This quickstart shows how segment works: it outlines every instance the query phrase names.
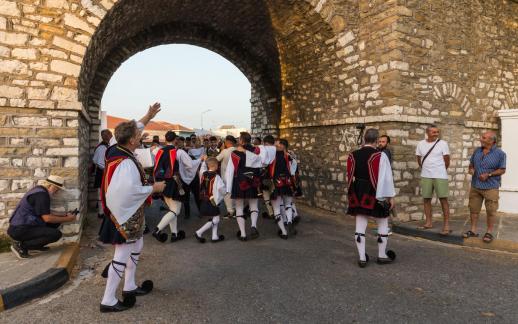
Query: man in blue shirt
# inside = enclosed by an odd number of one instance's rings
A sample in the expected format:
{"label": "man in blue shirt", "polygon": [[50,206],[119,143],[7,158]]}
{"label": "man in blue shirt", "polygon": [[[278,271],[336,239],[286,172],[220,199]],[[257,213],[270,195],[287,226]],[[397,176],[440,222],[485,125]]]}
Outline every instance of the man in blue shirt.
{"label": "man in blue shirt", "polygon": [[487,131],[482,134],[480,140],[482,146],[475,150],[470,160],[469,172],[472,176],[471,190],[469,196],[469,205],[471,220],[471,229],[464,234],[465,238],[478,236],[477,229],[477,222],[483,201],[485,204],[487,216],[487,231],[483,238],[484,243],[491,243],[494,238],[492,234],[493,232],[496,213],[498,209],[499,193],[499,188],[501,184],[501,175],[505,174],[506,166],[506,154],[500,149],[496,147],[497,138],[495,133],[491,131]]}
{"label": "man in blue shirt", "polygon": [[44,251],[48,249],[46,245],[57,241],[61,238],[62,234],[58,228],[62,223],[75,221],[77,216],[73,213],[68,213],[62,216],[51,214],[50,208],[51,202],[51,197],[59,190],[64,188],[64,180],[61,176],[50,175],[41,186],[37,186],[26,193],[17,206],[9,221],[9,226],[7,233],[14,241],[11,247],[12,252],[20,259],[29,257],[28,250],[37,250]]}

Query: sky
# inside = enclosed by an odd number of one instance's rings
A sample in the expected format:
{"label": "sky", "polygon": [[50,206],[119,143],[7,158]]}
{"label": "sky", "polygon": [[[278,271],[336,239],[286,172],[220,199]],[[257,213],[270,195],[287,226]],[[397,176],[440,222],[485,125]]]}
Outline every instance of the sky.
{"label": "sky", "polygon": [[143,116],[150,104],[159,101],[162,105],[162,110],[155,119],[174,123],[178,123],[191,128],[201,128],[201,113],[207,110],[211,110],[203,115],[203,129],[215,129],[222,125],[233,125],[250,129],[251,109],[250,101],[251,91],[251,86],[248,80],[237,67],[218,54],[200,47],[176,44],[154,47],[134,55],[120,66],[109,82],[102,99],[102,110],[107,111],[109,115],[126,118],[139,118]]}

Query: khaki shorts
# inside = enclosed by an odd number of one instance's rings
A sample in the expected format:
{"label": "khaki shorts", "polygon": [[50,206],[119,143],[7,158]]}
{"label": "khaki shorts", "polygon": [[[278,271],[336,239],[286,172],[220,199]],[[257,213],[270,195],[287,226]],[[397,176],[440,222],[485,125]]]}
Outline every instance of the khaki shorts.
{"label": "khaki shorts", "polygon": [[479,189],[472,187],[469,194],[469,205],[470,213],[475,214],[480,213],[482,207],[482,203],[485,202],[486,212],[489,216],[495,216],[498,209],[499,195],[499,189]]}
{"label": "khaki shorts", "polygon": [[433,197],[434,190],[438,198],[447,198],[449,194],[449,188],[448,179],[430,178],[421,178],[421,194],[423,198],[428,199],[434,198]]}

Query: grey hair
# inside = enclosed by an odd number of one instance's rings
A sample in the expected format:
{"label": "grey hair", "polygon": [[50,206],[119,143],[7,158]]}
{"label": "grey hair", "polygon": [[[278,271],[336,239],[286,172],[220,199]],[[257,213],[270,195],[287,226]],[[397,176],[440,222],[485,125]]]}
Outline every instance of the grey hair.
{"label": "grey hair", "polygon": [[438,129],[437,125],[433,124],[429,124],[426,128],[426,132],[430,132],[428,131],[433,128],[437,128]]}
{"label": "grey hair", "polygon": [[369,128],[371,129],[367,129],[364,136],[364,140],[366,144],[371,144],[376,143],[379,138],[379,132],[378,130],[374,128]]}
{"label": "grey hair", "polygon": [[117,141],[118,144],[122,145],[126,145],[128,144],[130,139],[137,135],[138,131],[137,122],[136,124],[135,120],[130,120],[132,121],[124,122],[120,123],[115,129],[115,137]]}

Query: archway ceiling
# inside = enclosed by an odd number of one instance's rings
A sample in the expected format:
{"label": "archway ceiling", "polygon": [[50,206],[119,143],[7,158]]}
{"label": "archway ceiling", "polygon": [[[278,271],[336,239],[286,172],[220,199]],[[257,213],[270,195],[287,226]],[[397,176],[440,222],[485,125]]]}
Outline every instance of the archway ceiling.
{"label": "archway ceiling", "polygon": [[[110,62],[108,71],[99,71],[99,67],[106,64],[106,60],[120,47],[124,47],[126,42],[139,35],[156,33],[157,26],[165,25],[169,27],[161,29],[163,33],[172,28],[185,28],[184,38],[176,36],[178,42],[197,44],[216,51],[234,63],[249,79],[253,78],[267,80],[275,89],[280,89],[280,75],[279,56],[271,21],[267,7],[263,0],[120,0],[104,18],[93,37],[85,57],[81,74],[81,96],[84,103],[89,90],[101,73],[106,80],[119,67]],[[167,42],[167,35],[156,35],[157,42]],[[219,40],[228,40],[223,44],[209,44]],[[134,44],[132,49],[145,50]],[[120,64],[129,57],[121,58]],[[194,27],[196,35],[190,34]],[[239,49],[243,53],[235,53]],[[135,53],[126,53],[130,56]],[[203,41],[204,34],[207,39]]]}

